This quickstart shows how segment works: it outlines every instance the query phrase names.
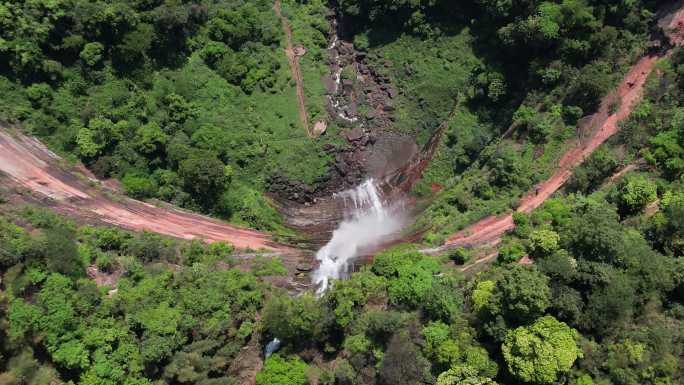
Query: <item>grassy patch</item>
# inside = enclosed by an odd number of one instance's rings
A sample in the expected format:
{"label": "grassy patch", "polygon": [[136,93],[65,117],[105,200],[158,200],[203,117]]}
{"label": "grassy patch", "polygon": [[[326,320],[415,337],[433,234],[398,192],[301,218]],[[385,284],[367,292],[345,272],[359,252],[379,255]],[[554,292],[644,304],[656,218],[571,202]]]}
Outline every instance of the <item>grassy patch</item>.
{"label": "grassy patch", "polygon": [[388,75],[401,92],[396,99],[396,123],[393,128],[398,131],[416,135],[419,141],[424,143],[430,135],[448,115],[458,94],[466,88],[469,75],[474,66],[481,62],[474,54],[471,48],[472,38],[468,30],[464,29],[457,34],[439,37],[433,40],[408,35],[404,35],[386,45],[370,48],[370,52],[380,54],[374,64],[375,68]]}

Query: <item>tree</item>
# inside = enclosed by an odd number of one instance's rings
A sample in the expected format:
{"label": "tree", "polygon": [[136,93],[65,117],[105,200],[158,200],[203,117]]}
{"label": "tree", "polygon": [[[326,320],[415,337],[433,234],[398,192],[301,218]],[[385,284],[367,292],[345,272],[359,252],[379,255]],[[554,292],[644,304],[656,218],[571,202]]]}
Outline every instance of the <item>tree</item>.
{"label": "tree", "polygon": [[75,234],[71,229],[63,227],[48,228],[44,230],[44,236],[42,240],[39,244],[41,254],[45,261],[47,268],[51,271],[57,272],[74,277],[83,276],[85,271],[82,261],[79,256],[75,239]]}
{"label": "tree", "polygon": [[435,260],[425,259],[414,264],[401,266],[397,269],[398,277],[389,281],[388,291],[390,302],[397,305],[401,305],[416,308],[424,303],[434,284],[434,274],[440,269]]}
{"label": "tree", "polygon": [[426,355],[431,361],[447,367],[457,362],[461,355],[458,343],[451,338],[449,328],[447,325],[441,322],[433,322],[424,327],[422,331],[423,338],[425,339],[425,345],[423,350]]}
{"label": "tree", "polygon": [[650,203],[657,199],[657,188],[655,184],[642,176],[633,176],[628,178],[620,184],[619,191],[619,204],[620,210],[626,214],[633,214],[639,212]]}
{"label": "tree", "polygon": [[28,98],[34,106],[39,107],[47,107],[49,103],[53,98],[53,94],[52,90],[48,84],[42,83],[36,83],[38,84],[33,84],[26,89],[26,93]]}
{"label": "tree", "polygon": [[168,140],[168,136],[155,121],[141,126],[137,129],[137,137],[136,144],[139,151],[146,155],[151,155],[165,148],[165,146]]}
{"label": "tree", "polygon": [[532,232],[529,237],[532,254],[536,257],[541,257],[549,255],[558,249],[560,237],[554,230],[539,229]]}
{"label": "tree", "polygon": [[675,179],[684,169],[684,160],[681,159],[684,157],[684,150],[678,142],[679,133],[673,131],[669,131],[661,133],[650,139],[650,143],[654,150],[652,155],[656,161],[670,179]]}
{"label": "tree", "polygon": [[536,268],[520,265],[514,265],[504,271],[500,279],[498,279],[493,293],[494,301],[498,303],[505,319],[513,323],[523,323],[531,321],[543,314],[545,310],[550,304],[550,290],[548,284],[549,282],[547,277],[539,272]]}
{"label": "tree", "polygon": [[349,326],[358,315],[360,309],[367,303],[370,298],[374,298],[383,300],[386,296],[386,287],[387,283],[384,277],[378,276],[369,271],[355,272],[348,280],[335,280],[332,286],[326,293],[326,299],[333,310],[335,317],[335,322],[343,328]]}
{"label": "tree", "polygon": [[616,170],[619,164],[615,156],[611,151],[607,150],[603,146],[596,149],[582,165],[574,170],[573,174],[568,182],[567,187],[570,191],[580,192],[587,194],[599,187],[603,180]]}
{"label": "tree", "polygon": [[457,365],[440,374],[437,379],[437,385],[497,385],[497,383],[491,379],[480,375],[477,370],[469,366],[461,365]]}
{"label": "tree", "polygon": [[380,366],[379,375],[381,385],[416,385],[430,382],[431,377],[430,373],[430,364],[421,354],[406,331],[398,331],[390,340]]}
{"label": "tree", "polygon": [[568,372],[577,358],[582,358],[582,352],[577,343],[579,333],[562,322],[558,321],[550,315],[540,318],[531,326],[517,328],[508,332],[501,348],[505,360],[510,373],[521,381],[542,384],[547,384],[555,382],[560,374]]}
{"label": "tree", "polygon": [[503,340],[509,328],[523,324],[527,324],[543,314],[550,304],[551,294],[547,277],[541,273],[533,266],[515,264],[506,266],[492,286],[492,281],[486,280],[479,283],[473,293],[473,307],[478,313],[478,317],[484,332],[497,341]]}
{"label": "tree", "polygon": [[226,180],[225,169],[225,165],[211,153],[198,152],[192,157],[181,161],[179,165],[179,175],[182,179],[186,190],[192,193],[198,200],[201,205],[205,207],[210,207],[215,201],[224,189]]}
{"label": "tree", "polygon": [[125,193],[134,198],[140,199],[147,198],[154,196],[156,191],[156,187],[149,177],[136,173],[128,173],[121,180]]}
{"label": "tree", "polygon": [[211,380],[224,383],[230,383],[230,379],[226,376],[222,377],[215,377],[214,373],[227,371],[230,364],[230,356],[226,357],[221,351],[216,351],[218,347],[222,342],[220,338],[216,340],[205,340],[197,341],[185,346],[183,350],[176,353],[171,359],[169,363],[164,369],[163,378],[169,382],[185,384],[197,384],[211,381]]}
{"label": "tree", "polygon": [[493,293],[496,283],[495,281],[491,280],[485,280],[478,282],[475,288],[472,293],[471,298],[473,305],[475,311],[480,311],[484,309],[488,303]]}
{"label": "tree", "polygon": [[30,244],[30,239],[28,233],[22,228],[11,223],[3,218],[0,218],[0,251],[0,268],[6,269],[22,261],[25,253],[27,252]]}
{"label": "tree", "polygon": [[306,375],[307,365],[297,357],[286,358],[277,353],[272,355],[265,361],[263,369],[256,374],[256,385],[306,385],[308,382]]}
{"label": "tree", "polygon": [[156,37],[153,25],[145,23],[141,23],[136,26],[135,30],[128,32],[123,38],[121,43],[116,46],[116,59],[121,60],[126,63],[132,64],[145,57],[147,53],[150,49]]}
{"label": "tree", "polygon": [[91,128],[85,127],[81,127],[78,132],[76,138],[77,147],[80,155],[84,158],[93,158],[97,156],[100,152],[104,146],[104,145],[96,142],[95,134]]}
{"label": "tree", "polygon": [[80,153],[83,158],[94,158],[99,155],[104,150],[113,143],[122,139],[125,132],[128,128],[128,121],[122,120],[115,123],[111,119],[98,117],[90,120],[87,127],[81,127],[77,133],[76,142]]}
{"label": "tree", "polygon": [[496,263],[499,264],[505,264],[516,263],[523,257],[528,253],[523,243],[516,239],[506,239],[503,245],[499,247],[498,252]]}
{"label": "tree", "polygon": [[577,203],[573,208],[572,215],[567,224],[561,227],[560,236],[561,242],[570,253],[580,259],[617,264],[621,264],[624,253],[624,235],[619,222],[619,218],[614,208],[604,202],[600,202],[590,199],[585,199]]}
{"label": "tree", "polygon": [[325,331],[326,326],[324,320],[324,309],[316,299],[310,295],[304,295],[299,297],[293,298],[286,296],[280,296],[274,297],[266,303],[262,314],[264,327],[270,336],[277,337],[287,343],[297,347],[308,346],[318,341]]}
{"label": "tree", "polygon": [[666,193],[661,203],[662,209],[662,213],[666,221],[665,228],[667,240],[670,249],[674,251],[676,255],[681,255],[684,251],[684,193],[678,192],[680,193]]}
{"label": "tree", "polygon": [[493,184],[499,187],[506,188],[525,188],[529,183],[528,172],[521,161],[519,154],[515,152],[512,146],[504,146],[498,153],[491,157],[488,163],[491,170],[490,179]]}
{"label": "tree", "polygon": [[612,84],[610,75],[611,70],[607,62],[594,62],[583,67],[574,78],[570,85],[569,93],[564,104],[579,106],[585,114],[592,113],[598,108],[600,100],[608,91]]}
{"label": "tree", "polygon": [[450,323],[456,320],[462,312],[464,298],[462,290],[458,285],[455,279],[447,277],[442,277],[439,279],[433,280],[433,284],[430,290],[424,295],[422,302],[421,307],[425,315],[433,320],[441,320],[445,322]]}
{"label": "tree", "polygon": [[194,103],[189,102],[181,95],[174,93],[170,93],[164,97],[162,101],[164,110],[166,115],[163,120],[163,126],[165,131],[169,134],[173,134],[182,129],[187,122],[197,117],[198,111]]}
{"label": "tree", "polygon": [[103,57],[104,47],[101,43],[97,42],[92,42],[84,45],[83,49],[80,53],[80,57],[86,65],[90,67],[94,67],[100,63]]}
{"label": "tree", "polygon": [[588,296],[588,301],[584,316],[584,326],[588,329],[596,330],[602,335],[612,331],[619,331],[619,327],[623,327],[629,324],[634,313],[637,299],[635,286],[633,281],[627,275],[620,273],[613,273],[607,277],[609,282],[604,286],[595,288]]}

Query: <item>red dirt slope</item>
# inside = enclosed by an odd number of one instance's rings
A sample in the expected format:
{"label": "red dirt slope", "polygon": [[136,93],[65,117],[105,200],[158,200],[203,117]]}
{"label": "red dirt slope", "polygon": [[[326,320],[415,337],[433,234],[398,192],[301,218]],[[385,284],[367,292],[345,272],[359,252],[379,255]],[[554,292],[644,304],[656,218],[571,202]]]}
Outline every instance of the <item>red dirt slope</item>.
{"label": "red dirt slope", "polygon": [[113,198],[101,188],[91,187],[97,183],[80,178],[58,166],[60,159],[36,139],[17,133],[10,134],[8,130],[0,129],[0,172],[6,174],[11,185],[16,185],[29,189],[58,211],[78,217],[104,222],[135,231],[147,230],[183,239],[203,239],[207,241],[224,241],[232,244],[237,248],[264,249],[284,252],[292,250],[287,247],[273,242],[269,235],[223,223],[217,220],[171,207],[161,208],[144,202],[122,197]]}
{"label": "red dirt slope", "polygon": [[[633,66],[614,92],[604,98],[598,111],[585,126],[585,131],[590,133],[588,139],[576,142],[574,147],[565,153],[559,162],[559,166],[556,172],[547,180],[539,184],[522,198],[519,206],[516,211],[528,213],[538,207],[564,184],[572,174],[572,170],[582,162],[605,141],[619,130],[618,123],[628,117],[642,95],[644,83],[652,70],[657,60],[672,54],[670,50],[662,54],[656,54],[643,57]],[[452,235],[445,243],[445,248],[461,246],[474,246],[496,241],[503,235],[514,227],[512,213],[504,216],[493,216],[487,217]],[[681,9],[666,19],[664,28],[669,34],[670,40],[673,45],[681,44],[684,33],[684,9]],[[621,101],[617,112],[610,114],[609,107],[616,99]]]}

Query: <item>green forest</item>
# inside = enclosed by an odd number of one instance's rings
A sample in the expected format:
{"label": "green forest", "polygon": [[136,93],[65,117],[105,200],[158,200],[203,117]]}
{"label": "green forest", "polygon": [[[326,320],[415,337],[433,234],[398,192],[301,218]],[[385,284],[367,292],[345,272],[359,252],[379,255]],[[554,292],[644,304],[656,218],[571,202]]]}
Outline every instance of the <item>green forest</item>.
{"label": "green forest", "polygon": [[[69,165],[82,164],[100,180],[115,180],[126,197],[169,204],[289,240],[306,240],[307,236],[288,226],[273,199],[280,199],[273,186],[284,181],[316,199],[351,179],[339,163],[355,142],[349,138],[360,126],[332,114],[323,79],[331,74],[331,37],[348,40],[361,64],[340,67],[340,85],[365,92],[356,112],[368,126],[380,121],[363,68],[395,89],[382,113],[391,117],[380,134],[412,138],[419,147],[441,134],[434,157],[410,192],[420,211],[408,230],[420,236],[378,251],[345,279],[334,280],[326,291],[296,290],[282,282],[307,277],[308,267],[290,266],[285,256],[234,249],[230,243],[177,239],[147,231],[135,232],[68,215],[12,189],[0,168],[0,385],[424,385],[677,385],[684,380],[684,48],[667,46],[658,22],[661,9],[681,9],[681,3],[651,0],[282,0],[282,20],[270,0],[0,0],[0,126],[36,136]],[[552,175],[575,139],[591,134],[580,129],[640,57],[671,48],[671,54],[659,56],[636,105],[615,134],[575,168],[564,186],[531,213],[515,212],[523,196]],[[515,227],[488,249],[461,247],[422,252],[484,217],[511,213]],[[288,63],[286,27],[306,53],[300,59],[309,122],[327,121],[327,128],[321,136],[310,138],[298,115],[296,83]],[[265,346],[277,337],[278,351],[265,355]],[[618,98],[608,108],[612,115],[622,107]]]}

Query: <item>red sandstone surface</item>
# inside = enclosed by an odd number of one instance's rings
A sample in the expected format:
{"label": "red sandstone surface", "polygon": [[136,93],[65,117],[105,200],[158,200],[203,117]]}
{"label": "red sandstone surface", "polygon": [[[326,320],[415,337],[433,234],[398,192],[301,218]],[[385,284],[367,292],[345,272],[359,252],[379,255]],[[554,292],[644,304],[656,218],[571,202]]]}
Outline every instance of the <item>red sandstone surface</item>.
{"label": "red sandstone surface", "polygon": [[57,210],[65,214],[92,219],[136,231],[146,230],[184,239],[202,239],[208,241],[224,241],[242,249],[263,249],[282,252],[291,251],[288,247],[274,242],[269,235],[227,224],[215,219],[170,207],[162,207],[120,196],[102,186],[98,186],[86,177],[79,178],[69,170],[60,167],[61,159],[49,150],[36,139],[8,130],[0,130],[0,172],[6,175],[9,183],[29,189]]}
{"label": "red sandstone surface", "polygon": [[[627,74],[622,80],[615,91],[604,98],[598,111],[584,127],[590,131],[589,138],[581,141],[577,140],[574,146],[563,155],[559,162],[558,169],[549,179],[540,183],[523,197],[516,211],[527,213],[538,207],[564,184],[570,177],[574,168],[580,164],[596,149],[619,130],[619,122],[627,118],[641,97],[646,80],[658,59],[669,56],[673,51],[669,50],[664,53],[644,56],[633,65]],[[514,227],[512,213],[502,216],[489,216],[456,233],[447,239],[445,246],[450,247],[479,245],[494,242]],[[663,28],[667,32],[672,45],[680,45],[684,37],[684,9],[680,9],[672,15],[664,20]],[[617,100],[621,101],[619,107],[614,114],[610,114],[610,105]]]}

